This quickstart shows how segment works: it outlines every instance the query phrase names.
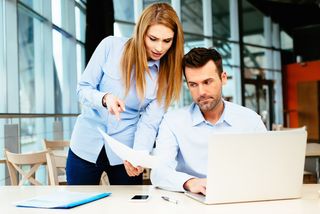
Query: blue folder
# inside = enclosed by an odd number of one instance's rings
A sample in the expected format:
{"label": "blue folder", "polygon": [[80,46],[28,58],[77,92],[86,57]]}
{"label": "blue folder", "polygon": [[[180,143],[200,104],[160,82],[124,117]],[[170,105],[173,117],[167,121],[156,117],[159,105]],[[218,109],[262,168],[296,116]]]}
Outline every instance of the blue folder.
{"label": "blue folder", "polygon": [[16,207],[40,208],[53,209],[67,209],[71,208],[91,202],[95,201],[99,199],[104,198],[110,195],[112,193],[110,192],[99,193],[81,192],[61,191],[50,194],[36,197],[28,199],[15,203]]}

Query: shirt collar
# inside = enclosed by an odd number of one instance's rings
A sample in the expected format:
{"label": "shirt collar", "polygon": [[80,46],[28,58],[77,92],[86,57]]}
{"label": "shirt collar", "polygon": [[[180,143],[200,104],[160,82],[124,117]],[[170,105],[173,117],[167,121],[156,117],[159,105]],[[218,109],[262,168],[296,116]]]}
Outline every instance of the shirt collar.
{"label": "shirt collar", "polygon": [[148,61],[147,61],[149,69],[150,68],[154,66],[155,66],[158,72],[160,65],[160,60],[150,60]]}
{"label": "shirt collar", "polygon": [[192,125],[195,126],[199,125],[200,123],[205,122],[205,120],[199,107],[196,103],[192,103],[190,109],[190,111],[192,119]]}
{"label": "shirt collar", "polygon": [[224,100],[223,100],[225,108],[224,109],[223,115],[222,113],[220,120],[221,119],[222,119],[231,126],[232,126],[234,121],[232,119],[232,112],[230,108],[230,103]]}
{"label": "shirt collar", "polygon": [[[203,115],[198,105],[194,103],[192,103],[190,110],[191,115],[192,119],[192,125],[195,126],[196,126],[204,122],[207,123],[208,123],[203,116]],[[227,113],[230,111],[229,108],[228,102],[227,102],[222,99],[222,100],[224,103],[224,110],[220,118],[217,122],[216,124],[222,123],[225,122],[231,126],[232,126],[233,123],[231,117],[228,116],[231,114]]]}

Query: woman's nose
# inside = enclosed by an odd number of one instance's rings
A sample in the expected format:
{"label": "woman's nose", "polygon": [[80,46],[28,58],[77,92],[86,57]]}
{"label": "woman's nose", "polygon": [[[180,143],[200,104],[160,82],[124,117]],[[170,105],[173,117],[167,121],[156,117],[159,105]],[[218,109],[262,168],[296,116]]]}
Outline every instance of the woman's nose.
{"label": "woman's nose", "polygon": [[161,52],[163,50],[162,43],[163,42],[160,42],[156,43],[155,49],[157,52]]}

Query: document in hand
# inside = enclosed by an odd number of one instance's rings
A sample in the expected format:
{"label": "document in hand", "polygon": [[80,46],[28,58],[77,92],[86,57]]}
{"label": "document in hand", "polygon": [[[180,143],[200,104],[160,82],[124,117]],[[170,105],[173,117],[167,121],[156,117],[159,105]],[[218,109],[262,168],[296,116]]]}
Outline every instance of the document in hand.
{"label": "document in hand", "polygon": [[18,207],[38,208],[57,209],[67,209],[75,207],[84,204],[109,196],[111,194],[110,192],[100,193],[90,193],[76,192],[64,191],[60,191],[58,192],[52,193],[47,195],[39,196],[28,199],[16,203],[14,204]]}
{"label": "document in hand", "polygon": [[130,162],[133,166],[140,166],[146,168],[153,168],[157,164],[157,160],[155,156],[150,155],[143,151],[140,151],[134,150],[116,140],[107,134],[99,128],[98,129],[99,131],[102,135],[107,143],[114,153],[118,155],[122,160],[126,160]]}

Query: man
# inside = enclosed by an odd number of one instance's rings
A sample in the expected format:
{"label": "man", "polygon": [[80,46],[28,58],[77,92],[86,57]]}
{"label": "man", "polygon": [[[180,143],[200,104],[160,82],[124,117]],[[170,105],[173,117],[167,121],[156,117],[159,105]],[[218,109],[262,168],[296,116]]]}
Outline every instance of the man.
{"label": "man", "polygon": [[196,193],[206,194],[207,145],[209,137],[212,133],[223,132],[265,132],[266,128],[258,114],[247,108],[223,100],[222,95],[222,86],[226,84],[227,80],[227,74],[223,71],[221,55],[215,49],[195,48],[183,57],[183,70],[187,84],[194,102],[190,106],[169,112],[164,117],[161,123],[157,139],[156,148],[154,152],[160,159],[160,164],[151,171],[151,180],[154,185],[165,189],[177,191],[183,191],[187,190]]}

